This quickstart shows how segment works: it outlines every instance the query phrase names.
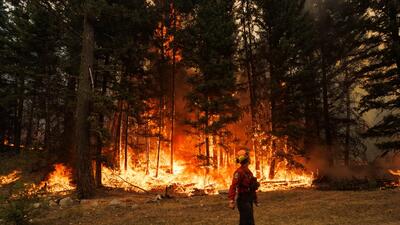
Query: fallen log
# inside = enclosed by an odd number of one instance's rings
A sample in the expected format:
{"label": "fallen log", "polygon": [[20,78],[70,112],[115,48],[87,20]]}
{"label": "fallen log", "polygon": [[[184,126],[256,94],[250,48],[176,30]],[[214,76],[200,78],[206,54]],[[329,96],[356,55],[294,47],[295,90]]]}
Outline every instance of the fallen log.
{"label": "fallen log", "polygon": [[115,175],[121,179],[123,181],[133,187],[137,189],[141,190],[146,193],[148,193],[148,191],[143,188],[142,188],[127,181],[123,178],[120,176],[116,174]]}
{"label": "fallen log", "polygon": [[292,184],[301,183],[303,182],[299,180],[291,181],[279,180],[281,181],[262,181],[259,183],[264,184],[280,184],[285,183]]}

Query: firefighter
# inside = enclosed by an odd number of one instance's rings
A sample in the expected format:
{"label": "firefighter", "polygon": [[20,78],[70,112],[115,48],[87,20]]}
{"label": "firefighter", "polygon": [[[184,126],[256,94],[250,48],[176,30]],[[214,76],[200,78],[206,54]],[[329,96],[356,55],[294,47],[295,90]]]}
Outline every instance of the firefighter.
{"label": "firefighter", "polygon": [[248,153],[244,150],[240,150],[237,155],[236,162],[242,165],[235,171],[231,186],[230,187],[228,196],[229,198],[229,207],[234,210],[235,206],[235,197],[237,197],[236,201],[240,216],[240,225],[254,225],[253,207],[253,203],[258,206],[256,191],[258,188],[259,184],[248,167],[250,163],[250,158]]}

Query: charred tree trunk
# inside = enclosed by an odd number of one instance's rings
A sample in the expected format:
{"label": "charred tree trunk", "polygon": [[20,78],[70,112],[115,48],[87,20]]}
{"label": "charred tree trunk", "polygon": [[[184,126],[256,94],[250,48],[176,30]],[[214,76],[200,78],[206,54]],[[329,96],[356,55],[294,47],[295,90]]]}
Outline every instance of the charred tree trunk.
{"label": "charred tree trunk", "polygon": [[157,157],[156,162],[157,160],[156,167],[156,172],[155,176],[158,177],[159,171],[160,158],[162,139],[163,121],[163,113],[164,99],[162,95],[159,100],[160,107],[159,108],[159,123],[158,134],[157,151]]}
{"label": "charred tree trunk", "polygon": [[[103,142],[102,137],[99,133],[97,137],[96,156],[95,172],[96,178],[95,176],[96,186],[98,187],[102,187],[102,174],[101,170],[102,164],[102,154]],[[99,116],[98,122],[100,127],[103,127],[104,125],[104,115],[101,113]]]}
{"label": "charred tree trunk", "polygon": [[274,179],[275,173],[275,167],[276,163],[275,154],[277,145],[277,141],[275,136],[274,135],[277,129],[277,125],[278,121],[277,119],[278,109],[277,105],[279,94],[277,94],[278,83],[277,76],[275,68],[275,66],[271,64],[270,67],[270,71],[271,77],[270,81],[271,95],[270,99],[271,107],[271,145],[270,164],[269,179]]}
{"label": "charred tree trunk", "polygon": [[16,90],[18,97],[16,111],[15,115],[14,134],[14,146],[17,152],[21,151],[20,150],[21,141],[22,125],[23,114],[24,96],[24,86],[25,80],[23,76],[21,76],[21,78],[16,81]]}
{"label": "charred tree trunk", "polygon": [[328,92],[329,92],[328,88],[329,84],[328,75],[325,67],[326,65],[324,58],[323,56],[322,59],[322,81],[323,101],[323,115],[324,121],[325,141],[327,150],[329,167],[332,167],[334,163],[333,157],[332,146],[332,135],[330,118],[329,105],[329,99]]}
{"label": "charred tree trunk", "polygon": [[120,168],[120,157],[121,135],[122,116],[122,111],[123,103],[121,100],[119,104],[119,109],[116,126],[115,130],[114,149],[114,162],[116,170],[119,170]]}
{"label": "charred tree trunk", "polygon": [[92,161],[90,151],[90,128],[89,117],[90,113],[89,109],[90,105],[90,77],[93,70],[94,50],[94,30],[93,25],[89,17],[89,9],[85,9],[83,23],[81,64],[80,71],[80,75],[77,99],[76,114],[77,115],[76,122],[76,139],[77,161],[76,167],[77,177],[77,190],[78,198],[88,198],[94,195],[94,179],[92,167]]}
{"label": "charred tree trunk", "polygon": [[220,169],[222,167],[224,167],[224,151],[222,147],[217,144],[219,151],[219,161],[220,161],[219,165]]}
{"label": "charred tree trunk", "polygon": [[124,134],[125,139],[124,142],[124,168],[126,172],[128,165],[128,137],[129,119],[129,104],[127,103],[125,115],[125,119]]}
{"label": "charred tree trunk", "polygon": [[146,128],[146,135],[145,139],[146,149],[146,175],[149,175],[150,171],[149,172],[150,168],[150,141],[149,134],[148,123],[147,121]]}
{"label": "charred tree trunk", "polygon": [[61,155],[62,158],[73,161],[75,161],[70,158],[74,157],[72,153],[74,148],[74,141],[75,139],[74,134],[75,125],[74,110],[72,106],[75,101],[76,83],[76,76],[70,75],[69,75],[67,87],[67,92],[65,98],[65,106],[63,126],[64,127],[63,136],[63,142],[62,146],[63,148],[63,152]]}
{"label": "charred tree trunk", "polygon": [[206,121],[205,130],[204,135],[205,133],[205,148],[206,152],[205,150],[206,156],[206,166],[210,166],[211,165],[210,162],[210,143],[208,131],[209,118],[209,114],[207,109],[205,112]]}
{"label": "charred tree trunk", "polygon": [[[95,176],[96,186],[98,187],[102,187],[102,170],[101,172],[102,166],[102,156],[103,142],[101,134],[101,132],[98,132],[97,138],[96,155],[96,167],[95,171],[96,177]],[[106,95],[107,85],[107,78],[105,74],[104,73],[102,79],[101,96],[105,97],[104,96]],[[104,121],[105,117],[103,112],[100,112],[98,119],[98,123],[100,129],[104,127]],[[105,64],[107,65],[108,63],[108,57],[107,55]]]}
{"label": "charred tree trunk", "polygon": [[158,177],[159,171],[160,157],[162,141],[163,120],[164,98],[164,87],[163,83],[164,79],[163,72],[163,67],[164,67],[166,63],[166,59],[165,40],[166,40],[165,35],[166,35],[164,31],[165,29],[165,20],[167,13],[168,15],[168,10],[166,9],[170,6],[164,1],[161,1],[163,12],[161,24],[161,50],[160,48],[161,53],[160,64],[158,68],[159,76],[159,85],[160,89],[159,98],[159,111],[158,132],[157,151],[156,168],[156,172],[155,176]]}
{"label": "charred tree trunk", "polygon": [[219,168],[219,164],[218,157],[219,152],[218,152],[219,150],[216,144],[216,137],[214,134],[212,137],[212,147],[213,153],[212,151],[213,155],[213,167],[215,168]]}
{"label": "charred tree trunk", "polygon": [[51,146],[50,142],[51,126],[50,116],[49,107],[49,100],[50,99],[46,98],[45,103],[45,125],[44,142],[44,146],[45,150],[50,151]]}
{"label": "charred tree trunk", "polygon": [[349,79],[347,71],[346,70],[345,82],[345,86],[344,84],[346,96],[346,122],[345,141],[345,145],[344,158],[345,166],[349,167],[350,144],[350,140],[351,112],[351,101],[350,90]]}
{"label": "charred tree trunk", "polygon": [[36,96],[33,96],[31,106],[29,111],[28,120],[27,133],[25,143],[26,148],[30,149],[29,148],[32,146],[33,140],[32,142],[33,136],[33,123],[34,113],[36,105]]}
{"label": "charred tree trunk", "polygon": [[260,167],[260,163],[258,157],[257,145],[255,140],[256,128],[256,106],[255,79],[253,55],[252,44],[252,35],[251,20],[250,9],[248,0],[242,0],[241,4],[242,10],[242,16],[241,25],[243,29],[243,37],[245,52],[245,63],[246,73],[248,81],[248,86],[250,97],[250,109],[251,123],[252,147],[254,151],[254,160],[256,168],[256,176],[259,176]]}
{"label": "charred tree trunk", "polygon": [[[174,168],[174,143],[175,133],[174,135],[175,129],[175,102],[176,92],[175,88],[176,72],[176,45],[175,40],[174,40],[172,48],[172,73],[171,102],[171,133],[170,142],[171,140],[170,149],[170,168],[171,174],[173,174]],[[173,9],[173,33],[175,36],[177,29],[177,18],[176,11],[177,10]]]}

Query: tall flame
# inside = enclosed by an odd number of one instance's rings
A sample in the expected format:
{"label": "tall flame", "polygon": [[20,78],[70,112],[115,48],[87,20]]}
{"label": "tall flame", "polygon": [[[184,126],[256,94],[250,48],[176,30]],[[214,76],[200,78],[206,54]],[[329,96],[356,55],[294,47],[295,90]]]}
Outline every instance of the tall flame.
{"label": "tall flame", "polygon": [[57,192],[70,190],[74,189],[73,185],[71,185],[71,181],[72,173],[71,169],[68,168],[62,164],[55,164],[54,166],[54,170],[53,172],[49,174],[49,179],[41,184],[46,186],[48,191],[53,192]]}

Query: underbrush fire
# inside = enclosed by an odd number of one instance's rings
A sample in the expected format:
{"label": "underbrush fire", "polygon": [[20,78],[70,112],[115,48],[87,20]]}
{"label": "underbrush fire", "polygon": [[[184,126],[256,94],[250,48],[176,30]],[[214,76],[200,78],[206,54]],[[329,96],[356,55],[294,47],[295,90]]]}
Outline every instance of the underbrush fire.
{"label": "underbrush fire", "polygon": [[[199,166],[195,156],[190,160],[178,159],[174,162],[174,170],[172,174],[168,166],[161,165],[168,165],[168,161],[167,157],[161,157],[159,172],[157,178],[155,175],[156,163],[152,161],[150,163],[149,171],[146,171],[146,165],[138,163],[134,165],[133,154],[129,151],[128,158],[128,163],[126,168],[124,168],[124,160],[120,159],[120,170],[113,169],[104,165],[102,167],[102,182],[103,186],[113,188],[123,189],[127,191],[142,192],[159,192],[168,189],[172,193],[185,196],[209,194],[218,194],[219,191],[228,190],[236,165],[230,164],[223,167],[217,168],[210,166]],[[282,166],[275,169],[276,173],[274,179],[269,179],[263,174],[269,174],[269,166],[265,165],[262,169],[260,178],[260,191],[266,191],[288,189],[299,187],[311,187],[313,179],[312,173],[307,173],[301,170],[296,171],[287,169]],[[31,192],[42,190],[51,193],[57,193],[69,191],[75,189],[73,182],[71,169],[62,164],[54,164],[54,171],[49,174],[46,180],[42,181],[39,185],[35,185]]]}

